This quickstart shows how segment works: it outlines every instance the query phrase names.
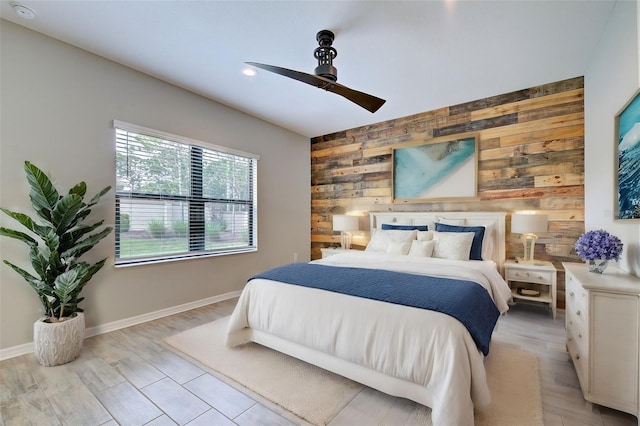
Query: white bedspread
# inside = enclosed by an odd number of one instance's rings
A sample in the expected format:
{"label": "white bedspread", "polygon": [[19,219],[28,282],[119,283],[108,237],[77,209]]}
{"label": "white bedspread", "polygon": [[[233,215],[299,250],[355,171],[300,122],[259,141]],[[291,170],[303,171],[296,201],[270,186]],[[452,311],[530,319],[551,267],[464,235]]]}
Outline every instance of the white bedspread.
{"label": "white bedspread", "polygon": [[[468,331],[460,322],[446,314],[261,279],[254,279],[247,284],[230,319],[227,342],[230,347],[246,342],[245,327],[259,330],[406,381],[426,386],[431,399],[420,402],[431,407],[434,425],[473,425],[473,403],[482,406],[490,402],[482,355]],[[331,256],[315,263],[338,266],[368,267],[459,278],[477,281],[489,291],[501,312],[505,311],[510,294],[508,288],[493,266],[484,262],[466,262],[364,253],[347,253]]]}

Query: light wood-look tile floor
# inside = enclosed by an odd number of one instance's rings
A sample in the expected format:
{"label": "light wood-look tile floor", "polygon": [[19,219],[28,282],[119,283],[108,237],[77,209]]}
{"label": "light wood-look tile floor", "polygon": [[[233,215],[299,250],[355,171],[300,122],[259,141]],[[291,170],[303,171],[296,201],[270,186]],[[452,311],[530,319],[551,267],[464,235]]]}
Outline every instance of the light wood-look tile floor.
{"label": "light wood-look tile floor", "polygon": [[[306,424],[294,416],[250,391],[221,380],[202,366],[188,361],[167,348],[162,341],[165,337],[230,314],[238,299],[233,299],[132,327],[86,339],[81,356],[71,363],[56,367],[40,367],[31,354],[0,362],[0,424],[8,426],[23,425],[154,425],[275,425]],[[576,375],[564,349],[564,318],[561,310],[555,322],[544,309],[519,304],[499,320],[493,339],[517,346],[539,356],[545,425],[596,425],[605,426],[638,424],[634,416],[585,403],[579,388]],[[365,388],[333,420],[329,425],[410,425],[415,403]]]}

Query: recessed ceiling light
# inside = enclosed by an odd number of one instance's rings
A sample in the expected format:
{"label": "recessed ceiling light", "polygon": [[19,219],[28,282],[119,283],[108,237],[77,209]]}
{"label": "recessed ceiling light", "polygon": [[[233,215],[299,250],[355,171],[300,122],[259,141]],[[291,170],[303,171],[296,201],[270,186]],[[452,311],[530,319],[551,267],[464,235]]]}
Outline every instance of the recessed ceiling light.
{"label": "recessed ceiling light", "polygon": [[251,68],[244,68],[242,71],[242,73],[246,76],[252,77],[256,75],[257,73],[255,69]]}
{"label": "recessed ceiling light", "polygon": [[31,20],[35,18],[36,14],[35,11],[23,5],[16,3],[11,3],[11,5],[17,15],[22,18]]}

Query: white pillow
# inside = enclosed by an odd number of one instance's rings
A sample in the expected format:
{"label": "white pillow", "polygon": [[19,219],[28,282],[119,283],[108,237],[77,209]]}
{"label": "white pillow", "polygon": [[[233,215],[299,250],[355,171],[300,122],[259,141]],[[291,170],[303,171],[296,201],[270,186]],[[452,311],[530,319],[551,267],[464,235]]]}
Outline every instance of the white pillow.
{"label": "white pillow", "polygon": [[449,225],[460,226],[465,225],[466,220],[465,218],[459,219],[450,219],[438,216],[438,222],[444,224]]}
{"label": "white pillow", "polygon": [[434,248],[433,257],[440,258],[458,260],[469,260],[471,247],[475,233],[471,232],[452,232],[434,232],[435,247]]}
{"label": "white pillow", "polygon": [[373,234],[371,239],[364,251],[377,252],[386,252],[389,243],[410,243],[411,241],[416,239],[417,231],[415,230],[408,231],[404,230],[384,230],[376,229]]}
{"label": "white pillow", "polygon": [[433,235],[434,231],[417,231],[417,240],[420,241],[429,241],[433,240]]}
{"label": "white pillow", "polygon": [[486,224],[480,225],[485,227],[485,230],[482,245],[481,256],[483,260],[490,260],[493,258],[494,246],[494,223]]}
{"label": "white pillow", "polygon": [[432,255],[435,244],[435,241],[425,241],[413,240],[408,255],[410,256],[414,256],[431,257]]}
{"label": "white pillow", "polygon": [[[387,246],[386,253],[391,254],[407,255],[411,247],[411,242],[398,243],[396,242],[389,242]],[[415,243],[416,240],[411,241]]]}

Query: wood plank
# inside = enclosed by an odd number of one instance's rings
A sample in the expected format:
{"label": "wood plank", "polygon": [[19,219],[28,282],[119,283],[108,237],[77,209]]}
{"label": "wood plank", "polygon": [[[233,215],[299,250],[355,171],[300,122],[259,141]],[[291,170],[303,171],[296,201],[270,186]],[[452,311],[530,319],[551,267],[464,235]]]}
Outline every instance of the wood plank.
{"label": "wood plank", "polygon": [[[568,125],[560,125],[555,127],[547,128],[543,126],[526,131],[520,131],[517,133],[499,135],[501,146],[510,146],[528,144],[533,142],[544,141],[552,139],[578,137],[584,137],[584,123],[579,120],[574,120],[574,121],[566,123]],[[483,135],[481,137],[489,137],[493,135]]]}
{"label": "wood plank", "polygon": [[528,188],[508,190],[497,190],[485,191],[480,194],[481,199],[484,200],[506,198],[517,198],[521,199],[526,198],[541,198],[555,196],[584,196],[584,188],[581,186],[573,186],[571,187],[563,187],[557,188],[553,187],[549,188]]}
{"label": "wood plank", "polygon": [[543,129],[548,131],[560,128],[575,126],[584,124],[584,113],[575,113],[566,115],[528,122],[518,123],[503,126],[480,130],[481,138],[490,138],[501,137],[501,142],[506,138],[513,137],[513,135],[528,134]]}
{"label": "wood plank", "polygon": [[534,177],[535,183],[534,182],[535,187],[559,186],[563,186],[584,185],[584,174],[563,174],[561,175],[556,175],[536,176]]}
{"label": "wood plank", "polygon": [[522,155],[536,154],[569,150],[580,149],[584,150],[584,140],[582,136],[577,137],[563,138],[525,143],[517,145],[508,145],[504,146],[499,144],[500,138],[493,139],[497,141],[499,146],[483,149],[479,153],[479,161],[504,158]]}
{"label": "wood plank", "polygon": [[311,158],[316,158],[332,156],[341,155],[347,153],[352,153],[356,152],[359,153],[362,149],[362,143],[354,143],[352,144],[339,146],[335,147],[331,147],[317,150],[311,151]]}
{"label": "wood plank", "polygon": [[560,104],[575,102],[584,102],[584,89],[576,89],[565,92],[561,92],[542,97],[529,98],[510,103],[502,104],[477,110],[471,112],[471,120],[477,120],[494,116],[504,115],[512,113],[516,113],[554,106]]}

